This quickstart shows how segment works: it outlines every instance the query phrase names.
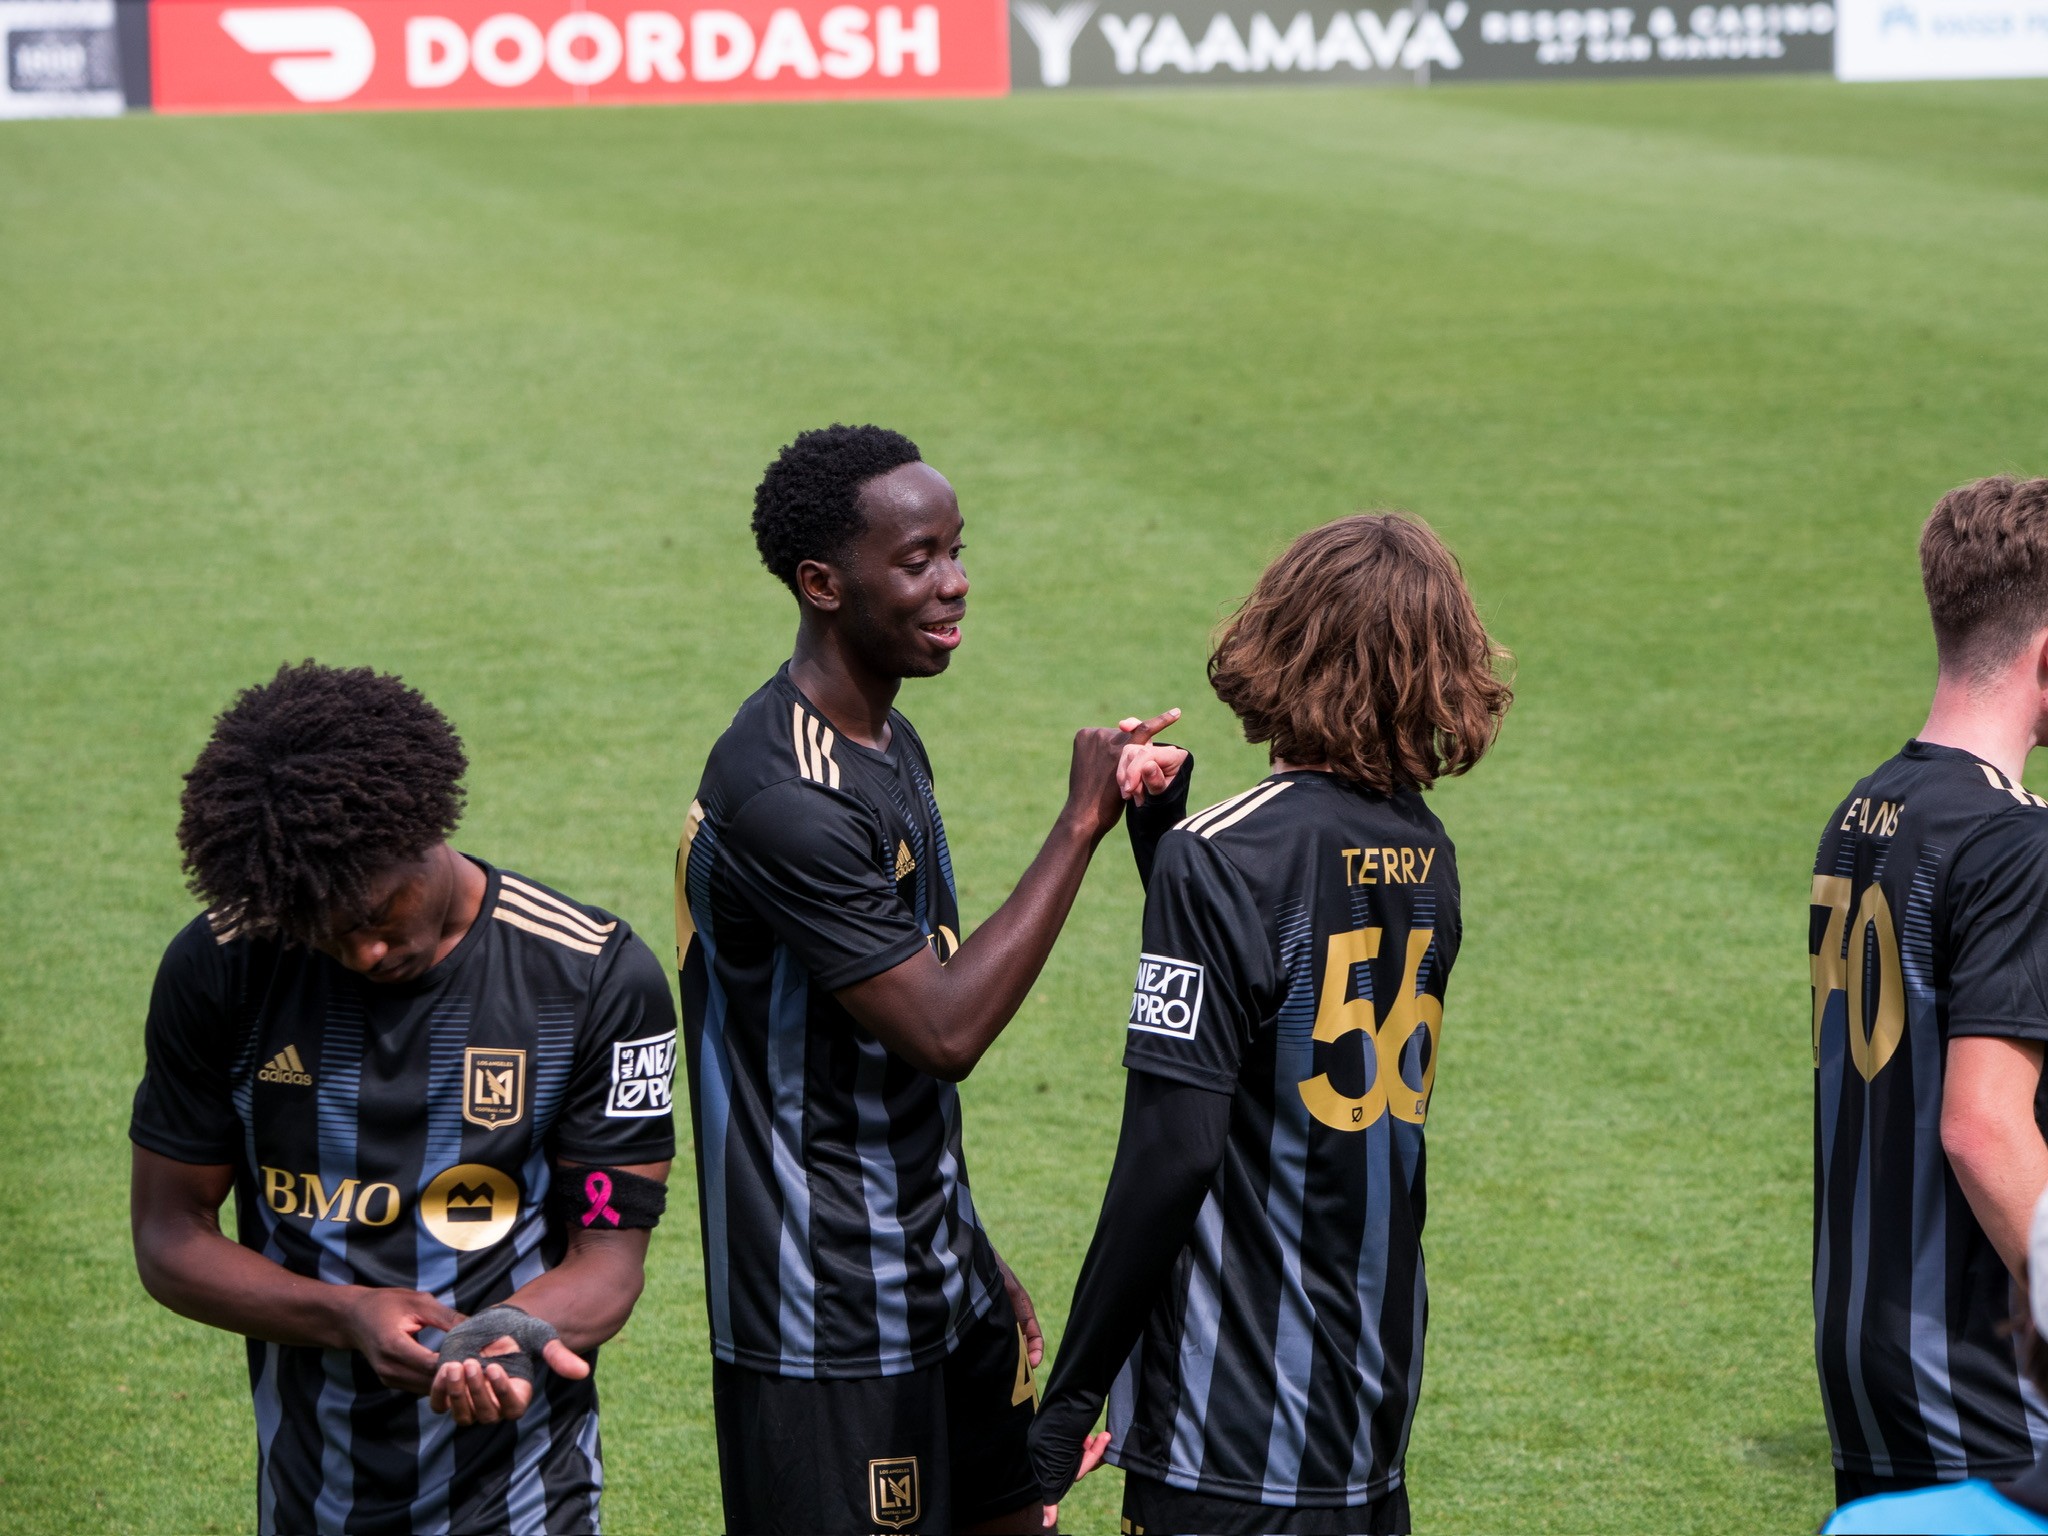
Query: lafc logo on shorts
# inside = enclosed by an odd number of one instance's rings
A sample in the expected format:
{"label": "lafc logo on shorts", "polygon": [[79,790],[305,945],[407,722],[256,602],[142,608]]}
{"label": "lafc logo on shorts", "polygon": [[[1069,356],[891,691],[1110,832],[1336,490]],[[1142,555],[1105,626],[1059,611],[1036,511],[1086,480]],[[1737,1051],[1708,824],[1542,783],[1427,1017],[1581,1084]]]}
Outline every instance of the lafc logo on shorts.
{"label": "lafc logo on shorts", "polygon": [[921,1495],[918,1460],[914,1457],[874,1459],[869,1464],[869,1489],[872,1520],[877,1524],[897,1531],[916,1522],[921,1517]]}
{"label": "lafc logo on shorts", "polygon": [[258,1069],[257,1078],[262,1082],[298,1086],[312,1086],[313,1078],[306,1069],[294,1045],[289,1045]]}
{"label": "lafc logo on shorts", "polygon": [[465,1049],[463,1078],[464,1088],[462,1115],[466,1121],[492,1130],[518,1121],[524,1114],[526,1058],[525,1050],[472,1047]]}

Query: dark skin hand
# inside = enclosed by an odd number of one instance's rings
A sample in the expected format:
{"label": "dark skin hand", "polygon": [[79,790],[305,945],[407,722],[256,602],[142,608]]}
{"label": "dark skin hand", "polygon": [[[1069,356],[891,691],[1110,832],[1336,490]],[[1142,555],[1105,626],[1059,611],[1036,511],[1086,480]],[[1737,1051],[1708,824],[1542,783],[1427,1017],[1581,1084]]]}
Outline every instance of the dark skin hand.
{"label": "dark skin hand", "polygon": [[[805,561],[797,569],[800,628],[790,670],[792,680],[841,735],[880,751],[890,746],[889,712],[904,679],[943,672],[959,644],[969,584],[961,562],[963,522],[952,486],[931,466],[912,462],[866,483],[859,500],[867,526],[841,562]],[[835,995],[855,1018],[899,1058],[945,1081],[963,1080],[1021,1006],[1071,908],[1094,849],[1122,815],[1123,796],[1117,777],[1125,746],[1145,743],[1179,716],[1173,710],[1128,730],[1086,729],[1075,736],[1067,801],[1044,845],[1005,903],[943,965],[929,949]]]}
{"label": "dark skin hand", "polygon": [[[138,1268],[145,1290],[171,1311],[224,1330],[283,1345],[352,1350],[363,1355],[384,1385],[424,1396],[463,1424],[518,1418],[531,1400],[532,1385],[474,1361],[446,1367],[415,1337],[422,1328],[451,1329],[464,1317],[426,1292],[336,1284],[296,1275],[221,1233],[217,1212],[232,1190],[231,1166],[183,1164],[136,1146],[131,1174],[131,1223]],[[590,1371],[577,1352],[588,1352],[618,1332],[641,1291],[648,1231],[573,1232],[564,1260],[507,1300],[553,1325],[561,1336],[544,1354],[548,1366],[578,1380]],[[628,1170],[665,1181],[667,1162]],[[506,1354],[517,1346],[502,1338],[490,1350]]]}

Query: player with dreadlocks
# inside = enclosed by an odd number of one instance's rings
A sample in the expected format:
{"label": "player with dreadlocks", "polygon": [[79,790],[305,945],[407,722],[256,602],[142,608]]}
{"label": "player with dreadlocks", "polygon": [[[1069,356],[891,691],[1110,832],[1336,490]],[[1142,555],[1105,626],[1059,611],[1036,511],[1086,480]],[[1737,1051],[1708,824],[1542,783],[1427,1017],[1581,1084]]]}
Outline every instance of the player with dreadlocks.
{"label": "player with dreadlocks", "polygon": [[[133,1114],[132,1226],[143,1285],[174,1312],[246,1336],[258,1438],[259,1527],[266,1532],[596,1531],[602,1478],[593,1363],[636,1301],[674,1147],[670,1109],[675,1019],[661,964],[621,919],[452,848],[467,757],[446,717],[396,677],[303,663],[242,694],[223,715],[187,778],[178,835],[193,892],[209,907],[170,943],[159,972],[146,1023],[147,1065]],[[222,1235],[217,1211],[233,1192],[239,1242]]]}

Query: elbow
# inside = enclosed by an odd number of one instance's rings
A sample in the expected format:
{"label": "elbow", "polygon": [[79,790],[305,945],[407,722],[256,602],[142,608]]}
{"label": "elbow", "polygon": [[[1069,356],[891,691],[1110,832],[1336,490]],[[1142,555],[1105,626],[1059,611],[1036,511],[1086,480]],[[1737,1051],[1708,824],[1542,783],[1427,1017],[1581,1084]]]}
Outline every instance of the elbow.
{"label": "elbow", "polygon": [[938,1045],[931,1050],[926,1061],[918,1064],[927,1074],[945,1082],[955,1084],[962,1082],[970,1075],[980,1059],[980,1053],[946,1045]]}
{"label": "elbow", "polygon": [[151,1234],[144,1228],[135,1232],[134,1255],[137,1274],[145,1293],[161,1305],[175,1309],[172,1298],[177,1289],[171,1268],[165,1263]]}
{"label": "elbow", "polygon": [[1983,1183],[1981,1172],[1996,1159],[1998,1138],[1995,1127],[1967,1108],[1951,1102],[1944,1105],[1940,1126],[1941,1145],[1959,1181],[1967,1186]]}

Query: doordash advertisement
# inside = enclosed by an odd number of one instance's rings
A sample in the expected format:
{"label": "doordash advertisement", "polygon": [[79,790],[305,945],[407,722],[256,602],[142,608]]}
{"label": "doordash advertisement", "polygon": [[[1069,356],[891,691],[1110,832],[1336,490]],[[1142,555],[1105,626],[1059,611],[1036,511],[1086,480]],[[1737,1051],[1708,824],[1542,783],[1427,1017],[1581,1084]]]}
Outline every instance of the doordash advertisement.
{"label": "doordash advertisement", "polygon": [[624,0],[358,0],[346,5],[250,4],[224,0],[156,0],[149,6],[153,105],[161,112],[194,112],[562,105],[581,103],[1001,95],[1011,84],[1006,0],[902,0],[898,3],[752,3],[742,0],[701,8],[663,7]]}

